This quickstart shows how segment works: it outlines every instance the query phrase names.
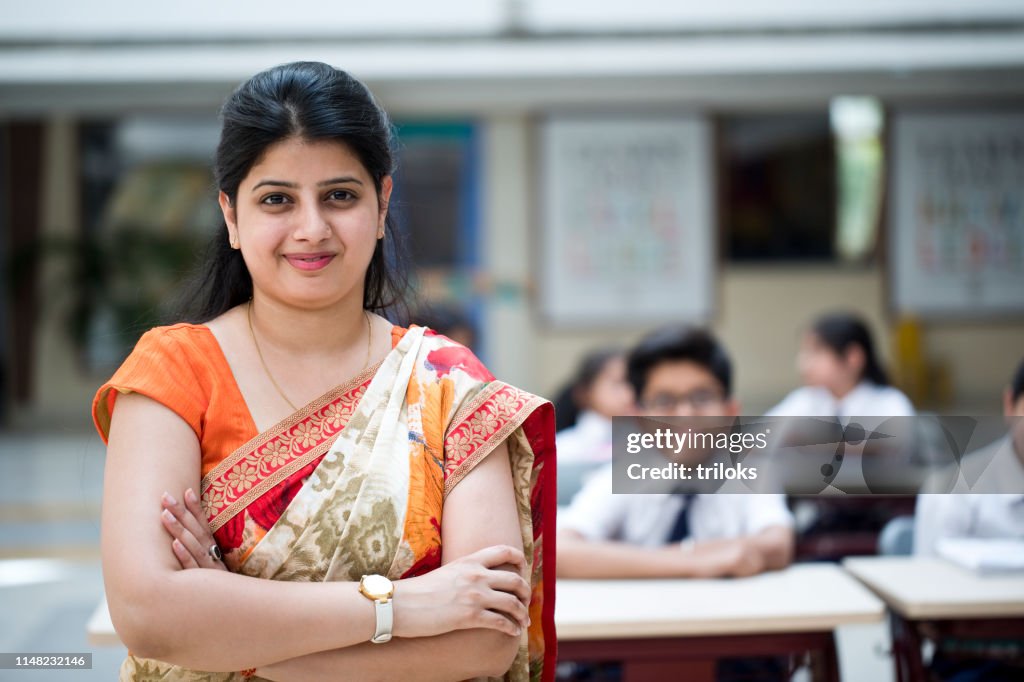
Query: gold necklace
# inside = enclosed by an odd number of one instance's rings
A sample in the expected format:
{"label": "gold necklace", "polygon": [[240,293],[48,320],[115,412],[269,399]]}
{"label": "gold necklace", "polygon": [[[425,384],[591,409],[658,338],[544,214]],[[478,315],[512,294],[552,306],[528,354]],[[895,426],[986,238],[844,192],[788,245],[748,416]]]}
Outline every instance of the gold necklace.
{"label": "gold necklace", "polygon": [[[252,299],[250,299],[247,306],[247,312],[248,324],[253,342],[262,366],[268,378],[277,391],[280,397],[291,407],[293,411],[298,411],[298,408],[290,401],[274,378],[265,360],[255,334],[252,318]],[[364,309],[364,317],[367,321],[368,335],[367,353],[361,373],[369,366],[372,344],[372,324],[367,313]]]}

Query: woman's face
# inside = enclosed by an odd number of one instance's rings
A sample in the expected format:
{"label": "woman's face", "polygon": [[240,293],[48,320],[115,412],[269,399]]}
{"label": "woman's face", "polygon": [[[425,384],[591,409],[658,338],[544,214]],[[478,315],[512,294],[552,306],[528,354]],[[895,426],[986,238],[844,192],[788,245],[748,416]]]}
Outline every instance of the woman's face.
{"label": "woman's face", "polygon": [[807,331],[803,335],[797,357],[797,368],[805,385],[826,387],[832,389],[852,385],[858,382],[863,363],[858,363],[853,347],[844,355],[839,354],[824,342],[813,332]]}
{"label": "woman's face", "polygon": [[364,277],[376,245],[383,232],[392,183],[390,177],[384,177],[379,198],[371,177],[356,155],[343,143],[289,138],[270,146],[240,184],[234,206],[222,191],[219,199],[227,224],[230,241],[240,248],[254,285],[255,292],[304,309],[325,307],[355,296],[362,303]]}

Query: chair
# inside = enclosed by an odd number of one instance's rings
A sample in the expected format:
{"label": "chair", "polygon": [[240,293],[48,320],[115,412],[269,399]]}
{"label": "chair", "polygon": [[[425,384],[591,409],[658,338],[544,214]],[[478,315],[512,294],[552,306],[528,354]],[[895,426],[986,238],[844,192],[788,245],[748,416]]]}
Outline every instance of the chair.
{"label": "chair", "polygon": [[914,516],[899,516],[890,520],[883,528],[879,535],[877,551],[879,555],[888,556],[909,556],[913,553],[914,530]]}

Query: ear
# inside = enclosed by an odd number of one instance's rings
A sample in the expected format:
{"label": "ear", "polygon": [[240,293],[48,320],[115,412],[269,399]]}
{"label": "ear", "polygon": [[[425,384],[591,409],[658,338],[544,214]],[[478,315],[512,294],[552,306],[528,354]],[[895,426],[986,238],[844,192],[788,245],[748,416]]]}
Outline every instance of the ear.
{"label": "ear", "polygon": [[723,416],[734,417],[740,415],[740,403],[734,398],[728,398],[723,405]]}
{"label": "ear", "polygon": [[393,180],[391,175],[385,175],[382,179],[379,200],[378,237],[379,238],[383,237],[390,199],[393,188]]}
{"label": "ear", "polygon": [[851,344],[846,350],[843,357],[845,364],[853,368],[858,375],[862,374],[866,366],[866,357],[863,348],[859,345],[855,344]]}
{"label": "ear", "polygon": [[228,239],[233,248],[238,248],[238,242],[239,244],[236,214],[236,210],[227,194],[221,190],[218,194],[218,200],[228,231]]}
{"label": "ear", "polygon": [[1003,392],[1003,413],[1005,417],[1010,417],[1017,416],[1015,412],[1015,407],[1012,395],[1012,390],[1008,385]]}

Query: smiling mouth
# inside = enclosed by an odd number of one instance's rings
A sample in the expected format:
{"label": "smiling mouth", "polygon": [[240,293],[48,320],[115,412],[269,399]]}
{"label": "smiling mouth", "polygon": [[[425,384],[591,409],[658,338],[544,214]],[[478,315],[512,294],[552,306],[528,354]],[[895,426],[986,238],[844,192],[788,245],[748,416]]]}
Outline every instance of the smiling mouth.
{"label": "smiling mouth", "polygon": [[311,255],[289,255],[285,257],[293,266],[303,270],[315,270],[326,266],[335,256],[335,254],[313,254]]}

